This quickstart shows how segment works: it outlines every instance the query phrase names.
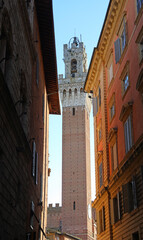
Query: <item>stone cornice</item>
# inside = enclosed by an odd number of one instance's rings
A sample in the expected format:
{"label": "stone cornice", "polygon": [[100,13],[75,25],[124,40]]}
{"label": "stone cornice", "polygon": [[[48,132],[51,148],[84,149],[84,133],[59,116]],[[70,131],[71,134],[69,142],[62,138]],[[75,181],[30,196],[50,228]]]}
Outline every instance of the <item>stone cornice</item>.
{"label": "stone cornice", "polygon": [[88,72],[84,88],[86,92],[90,92],[91,89],[93,89],[93,85],[95,85],[95,81],[97,77],[98,73],[99,65],[100,67],[100,62],[99,60],[103,61],[103,57],[106,51],[108,44],[109,46],[110,38],[111,38],[116,25],[117,17],[118,19],[118,14],[120,11],[124,3],[124,1],[118,0],[111,0],[110,3],[110,5],[107,12],[103,26],[98,43],[97,48],[94,48],[90,66]]}

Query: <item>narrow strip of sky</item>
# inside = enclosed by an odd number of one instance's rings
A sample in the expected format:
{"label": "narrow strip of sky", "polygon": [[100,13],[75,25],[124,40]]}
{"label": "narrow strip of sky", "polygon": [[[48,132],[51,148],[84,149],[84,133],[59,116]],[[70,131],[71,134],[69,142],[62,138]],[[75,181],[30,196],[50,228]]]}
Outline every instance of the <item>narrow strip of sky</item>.
{"label": "narrow strip of sky", "polygon": [[[63,59],[63,45],[68,43],[71,37],[76,35],[80,40],[81,36],[83,41],[86,48],[88,63],[90,63],[91,55],[92,57],[93,48],[97,46],[97,44],[103,24],[109,2],[109,0],[88,0],[71,0],[73,1],[65,0],[53,0],[54,21],[56,46],[57,60],[58,74],[65,74],[65,71]],[[62,169],[62,116],[51,115],[49,123],[50,128],[49,131],[49,140],[50,144],[49,147],[50,161],[51,175],[48,180],[48,203],[61,203],[61,194],[62,190],[61,185],[62,177],[61,173]],[[91,152],[92,170],[91,168],[92,176],[92,183],[96,182],[95,181],[94,176],[94,157],[93,134],[93,120],[91,114]],[[92,184],[92,200],[95,195],[95,191],[94,184]]]}

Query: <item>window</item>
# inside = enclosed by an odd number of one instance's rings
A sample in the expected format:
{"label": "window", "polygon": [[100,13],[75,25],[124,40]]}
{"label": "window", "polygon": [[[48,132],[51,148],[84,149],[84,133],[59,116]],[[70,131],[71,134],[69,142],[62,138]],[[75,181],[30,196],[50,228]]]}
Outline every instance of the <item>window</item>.
{"label": "window", "polygon": [[114,92],[109,102],[109,116],[110,124],[112,120],[115,115],[115,94]]}
{"label": "window", "polygon": [[143,2],[143,0],[136,0],[137,8],[137,12],[138,14],[142,6]]}
{"label": "window", "polygon": [[73,203],[73,210],[75,210],[75,200]]}
{"label": "window", "polygon": [[130,84],[129,79],[129,61],[127,61],[124,67],[120,77],[121,81],[122,91],[122,95],[123,99],[125,95],[126,94],[128,89],[129,89]]}
{"label": "window", "polygon": [[63,97],[66,97],[66,90],[64,88],[63,93]]}
{"label": "window", "polygon": [[69,89],[69,97],[71,97],[72,93],[71,89]]}
{"label": "window", "polygon": [[111,147],[111,160],[112,168],[112,172],[117,168],[118,164],[117,151],[117,147],[116,140],[113,145]]}
{"label": "window", "polygon": [[111,168],[111,172],[113,172],[118,166],[118,161],[117,146],[117,135],[118,129],[116,128],[111,128],[108,134],[109,150],[110,150],[109,152],[111,161],[110,162]]}
{"label": "window", "polygon": [[71,109],[73,110],[73,115],[75,115],[75,108]]}
{"label": "window", "polygon": [[75,95],[76,97],[77,95],[77,91],[76,87],[74,91]]}
{"label": "window", "polygon": [[126,24],[125,17],[124,17],[122,22],[118,33],[118,37],[114,44],[115,50],[115,59],[116,63],[118,63],[121,57],[126,45],[127,41],[127,37]]}
{"label": "window", "polygon": [[103,175],[102,162],[101,162],[99,166],[99,186],[101,187],[103,184]]}
{"label": "window", "polygon": [[137,45],[138,43],[139,57],[139,61],[141,62],[143,59],[143,26],[140,31],[136,40]]}
{"label": "window", "polygon": [[114,51],[112,51],[109,58],[107,65],[108,77],[108,86],[109,86],[113,78],[113,53],[112,52]]}
{"label": "window", "polygon": [[76,59],[72,59],[71,64],[71,74],[74,73],[78,72],[77,71],[77,63]]}
{"label": "window", "polygon": [[125,77],[123,80],[123,92],[125,93],[129,85],[129,78],[127,73]]}
{"label": "window", "polygon": [[30,227],[33,231],[34,225],[34,206],[35,208],[34,203],[32,200],[31,204],[31,208],[30,221]]}
{"label": "window", "polygon": [[103,232],[104,230],[105,232],[105,207],[104,206],[98,211],[97,212],[97,233],[99,234]]}
{"label": "window", "polygon": [[101,105],[101,89],[99,86],[96,97],[93,98],[93,116],[96,116],[97,112],[98,114],[99,108]]}
{"label": "window", "polygon": [[125,143],[125,149],[126,153],[131,149],[132,145],[132,134],[131,121],[131,117],[129,114],[129,116],[125,122],[124,125],[124,129]]}
{"label": "window", "polygon": [[114,117],[115,113],[115,105],[113,104],[115,104],[114,102],[110,108],[110,119],[112,119]]}
{"label": "window", "polygon": [[121,218],[121,194],[122,193],[118,192],[115,197],[110,200],[111,212],[111,223],[112,225],[119,221]]}
{"label": "window", "polygon": [[128,213],[137,208],[137,200],[136,185],[135,177],[133,177],[131,182],[129,182],[126,184],[122,186],[123,196],[123,201],[124,213]]}
{"label": "window", "polygon": [[140,240],[139,233],[138,231],[132,234],[132,240]]}

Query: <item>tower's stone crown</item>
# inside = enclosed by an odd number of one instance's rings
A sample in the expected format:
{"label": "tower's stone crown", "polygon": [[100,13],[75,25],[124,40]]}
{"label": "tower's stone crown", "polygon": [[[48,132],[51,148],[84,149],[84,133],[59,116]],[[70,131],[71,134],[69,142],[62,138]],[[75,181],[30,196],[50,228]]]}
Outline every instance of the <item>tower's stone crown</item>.
{"label": "tower's stone crown", "polygon": [[64,46],[64,53],[65,73],[65,78],[63,78],[63,74],[59,75],[59,83],[60,95],[63,107],[68,107],[85,106],[90,114],[91,104],[87,94],[83,92],[84,84],[86,78],[87,72],[87,56],[83,42],[79,42],[78,38],[75,37],[70,40],[68,46],[66,43]]}

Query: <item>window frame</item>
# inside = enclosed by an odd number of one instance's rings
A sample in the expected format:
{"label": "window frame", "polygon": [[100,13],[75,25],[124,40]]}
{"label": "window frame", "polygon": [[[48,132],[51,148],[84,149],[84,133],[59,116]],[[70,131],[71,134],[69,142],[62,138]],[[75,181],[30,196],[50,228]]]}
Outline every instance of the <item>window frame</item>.
{"label": "window frame", "polygon": [[[115,116],[116,112],[115,99],[115,92],[114,92],[111,97],[109,101],[109,105],[108,103],[109,109],[109,119],[110,125],[113,120]],[[112,107],[114,107],[114,113],[112,116],[111,112],[112,114]]]}
{"label": "window frame", "polygon": [[117,38],[114,43],[115,56],[115,60],[116,64],[119,62],[121,62],[127,45],[127,25],[126,14],[124,11],[124,14],[122,18],[121,25],[120,23],[119,29],[117,33]]}
{"label": "window frame", "polygon": [[[127,61],[124,67],[120,76],[121,86],[122,95],[122,99],[124,99],[130,87],[130,81],[129,66],[129,61]],[[125,79],[127,75],[128,77],[128,85],[126,89],[125,88]]]}

